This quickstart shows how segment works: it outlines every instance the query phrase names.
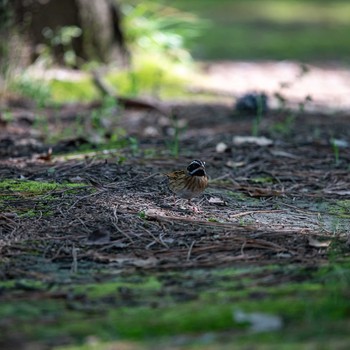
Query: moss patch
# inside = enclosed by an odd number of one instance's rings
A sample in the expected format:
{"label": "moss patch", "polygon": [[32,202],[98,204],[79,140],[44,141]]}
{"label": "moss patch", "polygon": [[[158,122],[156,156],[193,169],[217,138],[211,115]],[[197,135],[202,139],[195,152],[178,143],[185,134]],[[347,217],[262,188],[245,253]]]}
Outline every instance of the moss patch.
{"label": "moss patch", "polygon": [[4,195],[8,194],[16,196],[19,195],[23,197],[30,197],[39,195],[43,195],[56,190],[71,189],[78,188],[82,186],[82,184],[69,183],[63,184],[51,182],[34,181],[26,180],[17,180],[10,179],[6,180],[0,181],[0,193]]}
{"label": "moss patch", "polygon": [[78,102],[86,101],[90,101],[99,98],[99,93],[91,80],[87,78],[83,78],[78,81],[72,81],[52,80],[50,83],[52,94],[52,99],[56,102],[67,102],[80,101]]}
{"label": "moss patch", "polygon": [[63,184],[52,182],[7,179],[0,181],[0,209],[4,212],[11,212],[23,218],[33,218],[39,215],[47,216],[52,214],[50,202],[51,201],[55,200],[57,195],[60,196],[64,191],[66,195],[72,195],[82,187],[82,184],[70,183]]}
{"label": "moss patch", "polygon": [[340,218],[350,219],[350,200],[338,200],[336,203],[329,208],[329,212],[334,215]]}
{"label": "moss patch", "polygon": [[[209,271],[197,270],[185,272],[161,273],[151,276],[133,275],[116,277],[101,283],[79,285],[72,274],[70,287],[32,281],[3,285],[8,291],[6,303],[0,303],[0,315],[9,327],[15,323],[17,331],[30,339],[71,338],[81,342],[88,336],[93,335],[100,339],[109,340],[117,338],[141,340],[178,335],[192,335],[201,334],[209,331],[213,333],[228,331],[240,334],[240,341],[251,340],[253,335],[246,336],[244,329],[249,328],[249,323],[237,323],[233,316],[234,310],[241,309],[248,313],[260,312],[280,316],[284,321],[283,334],[290,334],[286,337],[293,341],[299,341],[311,336],[322,337],[321,327],[324,332],[330,331],[333,323],[338,325],[340,330],[345,327],[350,317],[350,306],[347,293],[349,285],[350,264],[341,265],[335,264],[312,272],[292,266],[283,273],[283,268],[276,266],[252,269],[251,271],[236,269],[217,269]],[[280,336],[278,331],[273,337],[255,335],[256,339],[264,338],[267,343],[273,339],[278,340]],[[27,292],[27,298],[20,301],[15,300],[16,295],[20,297],[23,283]],[[278,275],[292,277],[290,283],[285,284]],[[334,334],[338,339],[343,339],[343,334],[339,331]],[[273,285],[267,285],[272,276],[276,276]],[[38,292],[42,293],[40,297],[40,303],[37,302]],[[292,282],[297,278],[302,282]]]}

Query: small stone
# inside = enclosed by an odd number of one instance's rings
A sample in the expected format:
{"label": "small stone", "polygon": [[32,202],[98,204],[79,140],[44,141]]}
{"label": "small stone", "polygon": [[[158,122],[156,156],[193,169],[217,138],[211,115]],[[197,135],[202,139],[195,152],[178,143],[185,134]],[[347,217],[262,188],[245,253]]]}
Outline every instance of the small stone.
{"label": "small stone", "polygon": [[216,146],[216,152],[219,153],[224,153],[226,150],[227,152],[228,146],[223,142],[219,142]]}

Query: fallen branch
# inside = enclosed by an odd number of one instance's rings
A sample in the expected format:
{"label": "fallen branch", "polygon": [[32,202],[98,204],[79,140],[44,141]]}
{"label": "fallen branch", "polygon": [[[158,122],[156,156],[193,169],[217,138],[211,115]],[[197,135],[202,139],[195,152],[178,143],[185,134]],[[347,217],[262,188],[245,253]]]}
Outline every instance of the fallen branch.
{"label": "fallen branch", "polygon": [[259,214],[274,213],[278,213],[285,212],[285,210],[258,210],[256,211],[250,211],[234,214],[230,215],[230,218],[235,218],[244,216],[248,215]]}
{"label": "fallen branch", "polygon": [[93,81],[96,87],[101,93],[103,96],[107,96],[116,98],[117,102],[122,105],[126,108],[132,108],[147,109],[154,110],[166,116],[170,116],[170,109],[154,101],[148,101],[138,98],[130,98],[118,96],[115,91],[102,77],[97,71],[94,71],[92,75]]}

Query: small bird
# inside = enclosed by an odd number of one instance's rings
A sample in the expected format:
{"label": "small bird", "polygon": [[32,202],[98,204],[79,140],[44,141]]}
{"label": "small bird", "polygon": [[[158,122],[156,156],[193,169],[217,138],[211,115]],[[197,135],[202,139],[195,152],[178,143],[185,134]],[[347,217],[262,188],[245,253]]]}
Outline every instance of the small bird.
{"label": "small bird", "polygon": [[172,192],[183,199],[187,199],[190,204],[192,198],[198,196],[205,190],[208,185],[208,177],[205,170],[205,163],[200,160],[193,160],[188,166],[186,170],[180,170],[165,174],[168,178],[169,188]]}

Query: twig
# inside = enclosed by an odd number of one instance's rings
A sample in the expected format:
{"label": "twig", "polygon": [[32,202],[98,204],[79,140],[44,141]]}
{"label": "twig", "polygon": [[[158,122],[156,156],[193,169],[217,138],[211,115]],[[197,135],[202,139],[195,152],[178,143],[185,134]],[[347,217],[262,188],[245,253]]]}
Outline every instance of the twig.
{"label": "twig", "polygon": [[117,208],[115,207],[113,207],[113,214],[115,221],[114,223],[113,221],[113,225],[117,230],[117,231],[127,238],[131,243],[134,243],[133,239],[125,232],[120,229],[117,224],[119,220],[117,214]]}
{"label": "twig", "polygon": [[281,203],[281,205],[294,209],[297,211],[301,212],[305,214],[313,215],[322,214],[327,214],[327,212],[316,211],[306,210],[290,204],[285,203]]}
{"label": "twig", "polygon": [[190,261],[190,259],[193,247],[196,242],[197,241],[193,240],[189,249],[187,255],[186,261]]}
{"label": "twig", "polygon": [[67,210],[68,211],[70,211],[78,202],[87,198],[88,198],[99,195],[100,194],[107,191],[107,189],[101,189],[101,190],[95,193],[90,194],[85,196],[83,196],[77,199]]}
{"label": "twig", "polygon": [[278,213],[285,212],[285,210],[259,210],[255,211],[250,211],[234,214],[230,215],[230,218],[242,217],[243,216],[256,214],[273,213]]}
{"label": "twig", "polygon": [[170,116],[170,111],[166,108],[158,103],[154,102],[149,102],[144,100],[133,98],[128,98],[122,97],[117,95],[113,88],[109,85],[107,83],[97,71],[93,71],[93,82],[97,88],[103,95],[107,96],[114,97],[118,103],[122,104],[126,108],[138,108],[155,110],[166,116]]}
{"label": "twig", "polygon": [[244,253],[244,249],[246,245],[247,241],[245,240],[242,245],[241,248],[241,255],[244,256],[245,254]]}
{"label": "twig", "polygon": [[72,261],[71,272],[75,274],[76,274],[78,270],[78,262],[77,253],[79,249],[77,247],[76,249],[73,243],[72,251],[73,263]]}
{"label": "twig", "polygon": [[162,245],[168,249],[169,249],[169,247],[163,240],[159,239],[155,236],[154,237],[153,233],[143,227],[141,228],[150,235],[154,240],[156,242]]}

